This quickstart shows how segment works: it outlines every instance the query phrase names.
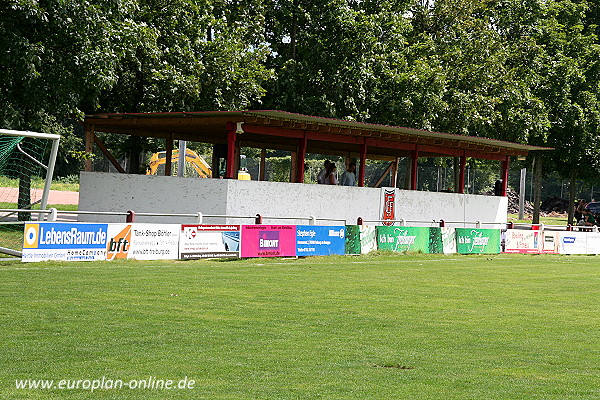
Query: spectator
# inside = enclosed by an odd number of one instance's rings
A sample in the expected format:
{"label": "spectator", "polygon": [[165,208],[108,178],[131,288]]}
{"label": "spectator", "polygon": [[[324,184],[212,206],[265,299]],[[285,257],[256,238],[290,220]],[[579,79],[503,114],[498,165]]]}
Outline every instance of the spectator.
{"label": "spectator", "polygon": [[324,178],[324,183],[330,185],[337,185],[338,183],[337,177],[336,174],[336,167],[334,163],[330,163],[326,171],[326,174]]}
{"label": "spectator", "polygon": [[345,186],[356,186],[356,177],[355,173],[356,169],[356,164],[351,162],[348,166],[347,170],[341,175],[340,180],[340,185]]}
{"label": "spectator", "polygon": [[496,181],[494,187],[494,195],[497,196],[502,196],[502,191],[503,181],[504,180],[500,179]]}
{"label": "spectator", "polygon": [[583,211],[583,218],[579,221],[578,225],[583,226],[594,226],[596,222],[594,217],[591,212],[587,207]]}
{"label": "spectator", "polygon": [[577,204],[574,212],[574,216],[576,221],[580,221],[583,217],[583,213],[587,205],[585,201],[582,199],[580,199]]}
{"label": "spectator", "polygon": [[328,168],[332,163],[328,160],[327,159],[324,163],[324,169],[321,170],[317,176],[317,183],[322,184],[327,184],[326,180],[325,182],[325,177],[327,173]]}

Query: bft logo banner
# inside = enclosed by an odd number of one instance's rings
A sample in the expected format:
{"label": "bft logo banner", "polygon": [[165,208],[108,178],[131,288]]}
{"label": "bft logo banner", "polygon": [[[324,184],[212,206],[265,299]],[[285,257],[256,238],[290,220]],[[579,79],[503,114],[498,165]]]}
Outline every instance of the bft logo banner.
{"label": "bft logo banner", "polygon": [[381,220],[387,221],[391,222],[382,222],[384,226],[392,226],[396,223],[391,221],[396,220],[395,213],[395,188],[383,188],[382,216]]}

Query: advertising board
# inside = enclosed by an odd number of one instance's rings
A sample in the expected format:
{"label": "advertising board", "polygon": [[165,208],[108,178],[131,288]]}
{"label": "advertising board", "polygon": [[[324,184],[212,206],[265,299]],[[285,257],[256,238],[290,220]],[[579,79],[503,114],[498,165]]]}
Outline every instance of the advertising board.
{"label": "advertising board", "polygon": [[455,228],[456,234],[457,252],[460,254],[495,254],[500,253],[501,237],[499,229]]}
{"label": "advertising board", "polygon": [[367,225],[346,225],[346,233],[345,253],[354,255],[361,254],[366,254],[377,249],[376,232],[375,226]]}
{"label": "advertising board", "polygon": [[506,231],[505,248],[505,253],[540,253],[542,244],[541,239],[543,235],[541,231],[535,230],[525,230],[509,229]]}
{"label": "advertising board", "polygon": [[331,255],[336,254],[341,255],[345,254],[345,226],[325,226],[303,225],[296,225],[296,236],[297,256]]}
{"label": "advertising board", "polygon": [[120,259],[154,260],[167,259],[178,259],[180,224],[137,224],[108,224],[108,238],[106,246],[107,256],[107,260]]}
{"label": "advertising board", "polygon": [[559,240],[559,254],[587,254],[587,233],[583,232],[578,232],[568,231],[566,232],[559,232],[558,236]]}
{"label": "advertising board", "polygon": [[[430,253],[432,248],[436,252],[441,252],[442,245],[441,232],[438,227],[431,231],[429,227],[377,226],[377,239],[378,249],[384,251],[405,252],[409,251],[416,252]],[[433,237],[429,236],[433,231]]]}
{"label": "advertising board", "polygon": [[273,257],[296,256],[296,229],[295,225],[242,225],[241,257]]}
{"label": "advertising board", "polygon": [[187,259],[220,258],[239,258],[240,254],[240,243],[241,229],[239,225],[181,225],[181,230],[179,244],[179,259]]}
{"label": "advertising board", "polygon": [[25,223],[22,256],[22,262],[30,262],[54,260],[65,261],[90,261],[105,260],[108,232],[107,224],[69,223],[47,222]]}
{"label": "advertising board", "polygon": [[453,254],[457,253],[456,240],[456,232],[455,228],[445,227],[441,227],[443,228],[439,228],[441,232],[443,254]]}

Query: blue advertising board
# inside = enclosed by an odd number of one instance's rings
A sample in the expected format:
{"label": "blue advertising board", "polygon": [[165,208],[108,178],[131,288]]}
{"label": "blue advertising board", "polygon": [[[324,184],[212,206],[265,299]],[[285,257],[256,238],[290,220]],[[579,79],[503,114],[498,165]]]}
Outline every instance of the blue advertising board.
{"label": "blue advertising board", "polygon": [[296,225],[296,236],[297,256],[333,255],[331,254],[345,255],[345,226],[325,226],[303,225]]}
{"label": "blue advertising board", "polygon": [[22,261],[26,262],[33,261],[58,260],[71,261],[82,260],[105,260],[108,234],[108,224],[66,223],[39,222],[25,224],[22,257]]}

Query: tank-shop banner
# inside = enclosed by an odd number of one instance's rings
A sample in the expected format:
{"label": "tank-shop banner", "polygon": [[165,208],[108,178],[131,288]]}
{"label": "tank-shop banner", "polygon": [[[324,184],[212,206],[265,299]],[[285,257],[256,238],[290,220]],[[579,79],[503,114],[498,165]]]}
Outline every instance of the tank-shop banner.
{"label": "tank-shop banner", "polygon": [[178,259],[179,241],[179,237],[181,226],[180,224],[156,224],[137,223],[133,224],[109,224],[108,231],[109,233],[106,248],[106,260],[121,259],[154,260]]}

